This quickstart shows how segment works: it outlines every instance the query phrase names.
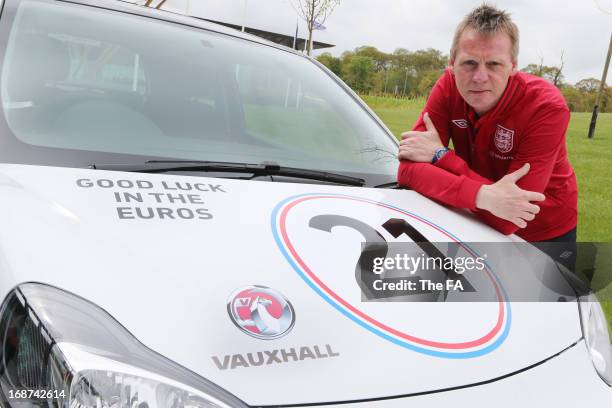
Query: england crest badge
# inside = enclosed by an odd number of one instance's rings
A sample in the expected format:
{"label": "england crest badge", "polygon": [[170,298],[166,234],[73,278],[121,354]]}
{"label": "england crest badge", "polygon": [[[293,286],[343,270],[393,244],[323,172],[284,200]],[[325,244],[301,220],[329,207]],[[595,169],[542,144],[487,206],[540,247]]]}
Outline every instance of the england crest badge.
{"label": "england crest badge", "polygon": [[513,147],[514,131],[506,128],[498,124],[496,130],[494,140],[496,148],[502,153],[506,153],[512,150]]}

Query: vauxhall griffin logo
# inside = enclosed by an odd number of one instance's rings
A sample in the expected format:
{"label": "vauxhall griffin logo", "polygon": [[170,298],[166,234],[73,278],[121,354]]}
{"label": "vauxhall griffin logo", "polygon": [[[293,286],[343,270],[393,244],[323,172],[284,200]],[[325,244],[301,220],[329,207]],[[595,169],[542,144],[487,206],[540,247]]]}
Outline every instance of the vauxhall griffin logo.
{"label": "vauxhall griffin logo", "polygon": [[227,303],[227,309],[231,320],[240,330],[249,335],[259,339],[275,339],[283,336],[291,330],[295,322],[295,313],[293,308],[289,301],[281,294],[275,290],[264,286],[248,286],[234,291],[230,296]]}

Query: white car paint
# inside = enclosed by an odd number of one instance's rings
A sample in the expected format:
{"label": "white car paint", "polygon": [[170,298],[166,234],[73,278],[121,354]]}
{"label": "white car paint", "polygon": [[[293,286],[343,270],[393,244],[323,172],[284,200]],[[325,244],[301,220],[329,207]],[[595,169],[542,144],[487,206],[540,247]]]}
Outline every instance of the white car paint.
{"label": "white car paint", "polygon": [[[409,210],[416,216],[430,220],[464,242],[511,240],[462,213],[443,208],[414,192],[286,183],[272,183],[167,175],[155,175],[3,164],[0,168],[0,214],[2,247],[0,280],[1,296],[20,282],[41,282],[75,293],[105,309],[145,345],[223,387],[251,405],[268,405],[359,400],[427,392],[487,381],[511,374],[556,355],[582,339],[576,302],[503,303],[512,314],[502,320],[507,332],[495,332],[490,340],[476,346],[454,350],[416,345],[422,349],[411,349],[369,329],[319,296],[291,265],[274,238],[273,217],[278,204],[297,195],[312,194],[322,199],[303,202],[287,215],[287,235],[311,268],[357,309],[402,332],[433,341],[464,342],[484,337],[495,325],[499,303],[363,303],[353,276],[362,237],[345,227],[329,233],[307,227],[307,220],[320,213],[353,216],[374,227],[397,212],[372,204],[379,203]],[[242,333],[230,320],[225,306],[229,295],[238,288],[252,284],[272,287],[286,296],[295,307],[296,325],[286,336],[275,340],[260,340]],[[327,344],[339,356],[257,366],[220,369],[212,358],[282,349],[319,346],[322,351]],[[120,219],[121,208],[205,208],[211,219]],[[203,204],[168,203],[158,204],[154,194],[178,194],[177,183],[218,191],[188,191],[200,197]],[[432,241],[450,239],[422,222],[418,229]],[[95,180],[110,180],[113,184],[153,186],[145,189],[96,186]],[[124,203],[124,193],[143,194],[143,203]],[[428,349],[449,354],[440,356],[427,354]],[[466,351],[475,355],[457,359]],[[347,196],[372,202],[347,200]],[[303,389],[314,381],[319,386]]]}

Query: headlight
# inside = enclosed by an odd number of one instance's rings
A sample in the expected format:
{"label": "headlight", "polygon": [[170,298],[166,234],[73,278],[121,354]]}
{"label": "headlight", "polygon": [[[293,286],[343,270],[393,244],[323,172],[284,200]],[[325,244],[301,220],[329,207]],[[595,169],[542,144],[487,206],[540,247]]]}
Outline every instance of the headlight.
{"label": "headlight", "polygon": [[612,347],[610,340],[606,318],[599,302],[593,294],[580,297],[579,305],[580,309],[581,324],[584,338],[594,366],[599,376],[610,386],[612,386]]}
{"label": "headlight", "polygon": [[14,408],[28,407],[115,408],[181,408],[246,407],[244,403],[221,388],[147,348],[139,342],[123,327],[102,309],[83,299],[55,288],[37,284],[24,284],[11,292],[0,308],[0,406]]}

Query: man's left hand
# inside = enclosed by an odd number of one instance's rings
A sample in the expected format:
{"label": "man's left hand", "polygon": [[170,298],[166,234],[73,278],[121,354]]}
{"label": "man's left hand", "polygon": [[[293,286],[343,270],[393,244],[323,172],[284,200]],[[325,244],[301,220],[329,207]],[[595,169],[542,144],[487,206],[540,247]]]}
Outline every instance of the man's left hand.
{"label": "man's left hand", "polygon": [[415,162],[431,162],[436,150],[443,147],[438,133],[433,123],[429,117],[428,113],[425,113],[423,118],[427,131],[410,131],[402,133],[398,156],[399,160],[409,160]]}

